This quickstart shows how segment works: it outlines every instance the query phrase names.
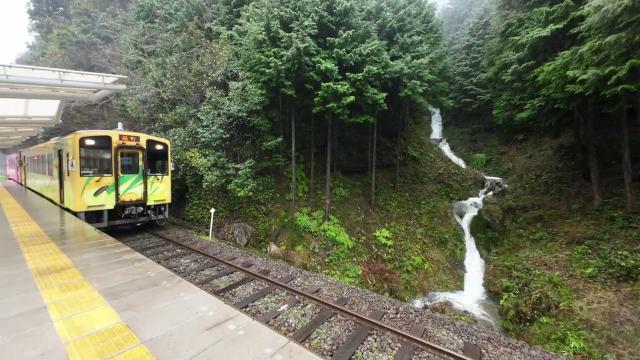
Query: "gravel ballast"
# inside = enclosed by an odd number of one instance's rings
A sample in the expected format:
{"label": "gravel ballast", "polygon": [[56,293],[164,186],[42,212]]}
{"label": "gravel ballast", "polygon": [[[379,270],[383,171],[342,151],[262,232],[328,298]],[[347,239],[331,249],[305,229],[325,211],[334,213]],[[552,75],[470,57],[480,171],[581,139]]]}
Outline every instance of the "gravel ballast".
{"label": "gravel ballast", "polygon": [[[465,342],[480,346],[483,359],[558,359],[559,357],[488,328],[470,324],[427,309],[418,309],[407,303],[365,290],[347,285],[324,275],[299,269],[281,260],[270,258],[218,240],[203,240],[192,230],[176,225],[168,225],[151,231],[209,254],[221,253],[218,257],[235,256],[233,264],[251,263],[253,270],[268,270],[271,278],[283,278],[290,275],[295,277],[292,283],[301,289],[321,288],[315,295],[330,302],[342,297],[349,299],[346,308],[366,315],[375,309],[385,312],[381,322],[409,333],[416,322],[425,327],[424,338],[441,346],[461,353]],[[343,316],[335,315],[305,340],[304,345],[321,356],[330,357],[334,352],[357,326],[355,322]],[[352,359],[391,359],[402,343],[395,336],[374,329],[356,351]],[[287,310],[267,324],[285,336],[290,336],[320,311],[320,307],[301,298],[302,302]],[[277,306],[281,307],[287,303],[290,295],[283,291],[277,290],[242,310],[251,316],[258,317]],[[213,291],[239,280],[243,276],[229,275],[206,284],[203,288]],[[255,281],[233,290],[233,295],[247,296],[261,288],[260,281]],[[223,270],[221,265],[189,277],[189,281],[196,281]],[[418,349],[412,359],[426,359],[443,358],[430,352]],[[134,236],[119,237],[130,245]],[[222,298],[227,301],[239,297],[227,295]],[[145,239],[136,239],[136,248]]]}

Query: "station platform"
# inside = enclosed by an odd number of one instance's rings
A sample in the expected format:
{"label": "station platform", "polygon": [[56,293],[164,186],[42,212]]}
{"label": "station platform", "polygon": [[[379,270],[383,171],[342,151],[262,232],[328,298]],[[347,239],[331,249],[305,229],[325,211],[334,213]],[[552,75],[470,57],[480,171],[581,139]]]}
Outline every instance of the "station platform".
{"label": "station platform", "polygon": [[320,359],[316,355],[191,284],[109,236],[95,229],[36,194],[10,181],[2,181],[0,189],[0,358],[13,359],[227,359]]}

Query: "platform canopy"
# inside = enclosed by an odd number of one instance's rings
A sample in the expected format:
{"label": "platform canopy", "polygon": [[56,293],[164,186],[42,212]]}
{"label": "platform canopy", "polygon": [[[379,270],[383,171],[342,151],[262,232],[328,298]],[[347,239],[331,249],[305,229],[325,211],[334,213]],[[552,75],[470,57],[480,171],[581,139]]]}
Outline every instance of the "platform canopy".
{"label": "platform canopy", "polygon": [[117,92],[125,90],[126,86],[117,82],[126,76],[20,65],[10,65],[0,64],[0,149],[13,147],[32,136],[38,135],[43,127],[54,126],[61,122],[62,109],[65,101],[77,101],[96,102]]}

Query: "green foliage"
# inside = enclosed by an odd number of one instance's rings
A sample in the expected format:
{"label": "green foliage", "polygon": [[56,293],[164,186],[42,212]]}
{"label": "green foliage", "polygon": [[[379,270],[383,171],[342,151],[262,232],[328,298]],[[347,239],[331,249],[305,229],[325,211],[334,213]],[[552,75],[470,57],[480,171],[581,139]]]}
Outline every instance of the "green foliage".
{"label": "green foliage", "polygon": [[304,208],[295,213],[295,220],[297,227],[301,230],[317,236],[321,236],[337,245],[341,248],[346,249],[352,249],[355,243],[342,226],[337,218],[331,216],[328,221],[322,222],[323,212],[318,211],[311,213],[309,208]]}
{"label": "green foliage", "polygon": [[486,169],[487,163],[489,159],[487,155],[483,153],[478,153],[473,155],[472,155],[470,159],[469,160],[469,165],[473,168],[479,171],[482,171]]}
{"label": "green foliage", "polygon": [[553,317],[541,316],[533,325],[529,331],[531,332],[535,343],[541,343],[546,345],[542,346],[547,350],[570,358],[578,357],[583,358],[591,358],[595,359],[601,356],[593,344],[595,339],[589,332],[570,322],[561,321]]}
{"label": "green foliage", "polygon": [[377,230],[373,234],[378,244],[389,247],[394,245],[394,241],[393,241],[391,232],[387,229],[385,228],[381,228]]}
{"label": "green foliage", "polygon": [[[309,191],[309,187],[310,185],[309,180],[306,175],[304,166],[301,164],[296,164],[296,197],[303,197],[307,195]],[[284,172],[285,178],[291,178],[291,167],[287,166]],[[286,197],[289,201],[291,197],[291,193],[287,193]]]}
{"label": "green foliage", "polygon": [[453,116],[467,116],[478,113],[485,114],[490,111],[490,84],[487,78],[488,67],[491,58],[489,52],[489,44],[495,36],[495,31],[492,25],[492,19],[494,11],[490,1],[479,1],[457,0],[452,2],[443,11],[443,20],[451,48],[452,70],[453,82],[451,90],[451,98],[456,105]]}
{"label": "green foliage", "polygon": [[548,273],[531,266],[523,265],[519,259],[512,263],[508,260],[506,264],[510,265],[511,275],[500,282],[500,306],[505,322],[506,327],[529,325],[543,316],[558,314],[571,304],[571,292],[559,274]]}
{"label": "green foliage", "polygon": [[328,221],[321,224],[320,230],[325,237],[330,240],[344,248],[349,249],[353,248],[354,244],[353,240],[351,238],[347,233],[340,223],[337,218],[331,216]]}
{"label": "green foliage", "polygon": [[298,228],[303,231],[315,235],[321,235],[320,228],[320,222],[312,215],[308,214],[309,210],[308,208],[304,208],[295,213],[295,222]]}
{"label": "green foliage", "polygon": [[625,249],[610,248],[603,244],[590,243],[583,245],[579,245],[574,248],[571,254],[573,266],[579,274],[590,279],[605,281],[614,280],[624,282],[634,282],[640,280],[640,254],[636,251],[632,251]]}
{"label": "green foliage", "polygon": [[401,260],[399,264],[399,270],[406,274],[411,274],[417,271],[424,270],[428,270],[432,269],[432,265],[425,260],[422,256],[418,255],[411,255]]}
{"label": "green foliage", "polygon": [[342,247],[332,250],[326,260],[326,261],[329,266],[328,274],[337,279],[348,284],[356,285],[360,284],[362,271],[358,265],[354,263],[353,254],[345,248]]}

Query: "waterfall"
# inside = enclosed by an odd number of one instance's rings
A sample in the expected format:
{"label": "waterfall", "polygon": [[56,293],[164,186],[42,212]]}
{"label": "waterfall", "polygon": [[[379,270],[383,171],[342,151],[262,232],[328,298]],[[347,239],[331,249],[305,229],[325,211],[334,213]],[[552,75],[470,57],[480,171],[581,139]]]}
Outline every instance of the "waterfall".
{"label": "waterfall", "polygon": [[[479,320],[483,320],[495,326],[496,318],[495,306],[487,298],[484,286],[484,278],[485,264],[477,248],[475,240],[470,230],[472,221],[482,207],[485,198],[493,195],[495,191],[499,190],[505,186],[502,178],[483,175],[485,179],[484,188],[480,190],[478,196],[469,198],[467,200],[455,202],[453,206],[454,217],[464,232],[465,250],[465,257],[464,262],[465,270],[463,290],[451,292],[433,292],[424,297],[413,301],[413,305],[421,308],[428,305],[440,302],[448,302],[456,309],[469,312]],[[430,138],[438,143],[439,148],[451,161],[462,168],[466,168],[465,162],[454,153],[442,135],[442,117],[439,109],[430,108],[432,119],[431,123],[432,131]]]}

